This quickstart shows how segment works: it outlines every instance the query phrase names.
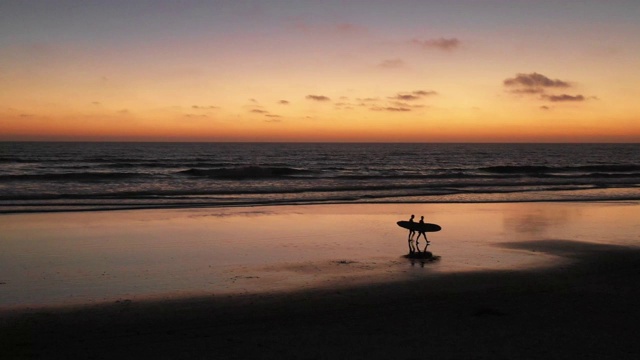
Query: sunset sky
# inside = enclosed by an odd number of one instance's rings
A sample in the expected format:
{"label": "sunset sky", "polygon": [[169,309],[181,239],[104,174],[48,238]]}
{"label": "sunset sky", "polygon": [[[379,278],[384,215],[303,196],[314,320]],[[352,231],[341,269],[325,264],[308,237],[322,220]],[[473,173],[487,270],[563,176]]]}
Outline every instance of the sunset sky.
{"label": "sunset sky", "polygon": [[147,1],[23,1],[1,0],[0,5],[0,140],[209,141],[390,141],[439,142],[640,142],[640,0],[589,1],[505,0],[421,0],[287,1],[283,0]]}

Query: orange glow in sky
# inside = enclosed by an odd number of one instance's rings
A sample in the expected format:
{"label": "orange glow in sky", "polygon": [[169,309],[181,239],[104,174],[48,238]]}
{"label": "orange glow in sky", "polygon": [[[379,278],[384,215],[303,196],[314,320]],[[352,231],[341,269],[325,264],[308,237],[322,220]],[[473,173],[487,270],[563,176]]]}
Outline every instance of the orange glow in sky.
{"label": "orange glow in sky", "polygon": [[275,0],[257,2],[217,1],[110,1],[64,1],[51,2],[11,1],[0,3],[0,140],[213,141],[379,141],[446,142],[640,142],[640,74],[637,63],[640,56],[640,2],[630,0],[569,2],[480,0],[476,1],[297,1]]}

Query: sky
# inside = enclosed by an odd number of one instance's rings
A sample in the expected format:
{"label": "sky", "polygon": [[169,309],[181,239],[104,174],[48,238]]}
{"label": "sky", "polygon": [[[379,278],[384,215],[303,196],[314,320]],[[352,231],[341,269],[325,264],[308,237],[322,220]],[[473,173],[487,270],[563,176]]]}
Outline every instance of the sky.
{"label": "sky", "polygon": [[61,1],[0,0],[0,141],[222,141],[459,142],[640,142],[640,0],[589,1],[459,0],[248,1],[160,0]]}

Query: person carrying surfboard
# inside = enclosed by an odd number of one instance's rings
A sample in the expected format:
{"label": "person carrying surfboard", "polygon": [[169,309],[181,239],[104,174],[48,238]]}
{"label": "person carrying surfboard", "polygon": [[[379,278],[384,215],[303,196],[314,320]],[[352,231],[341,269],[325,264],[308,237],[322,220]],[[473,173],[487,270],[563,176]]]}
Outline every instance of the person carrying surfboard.
{"label": "person carrying surfboard", "polygon": [[[431,242],[427,239],[426,232],[437,232],[442,229],[440,225],[431,223],[425,223],[423,215],[419,223],[413,222],[414,214],[409,221],[405,220],[397,221],[396,224],[402,228],[409,230],[409,234],[408,243],[410,252],[409,253],[409,257],[422,257],[423,254],[430,254],[427,250],[427,248],[430,243]],[[424,236],[426,243],[424,250],[425,251],[421,251],[419,244],[419,240],[420,236]],[[419,232],[419,236],[413,239],[415,232]]]}
{"label": "person carrying surfboard", "polygon": [[[426,235],[426,229],[423,227],[422,226],[420,231],[419,229],[419,233],[416,239],[415,243],[416,249],[417,247],[418,252],[420,252],[419,243],[419,239],[421,235],[423,236],[426,242],[425,249],[424,247],[424,251],[425,253],[428,246],[430,243],[427,238]],[[421,218],[419,222],[419,224],[423,225],[424,223],[424,216],[421,216]]]}
{"label": "person carrying surfboard", "polygon": [[[414,246],[414,240],[413,238],[415,234],[415,230],[412,228],[409,229],[409,234],[408,241],[409,249],[410,253],[414,253],[416,250],[416,248]],[[415,215],[412,214],[409,220],[410,223],[414,223],[414,219]]]}

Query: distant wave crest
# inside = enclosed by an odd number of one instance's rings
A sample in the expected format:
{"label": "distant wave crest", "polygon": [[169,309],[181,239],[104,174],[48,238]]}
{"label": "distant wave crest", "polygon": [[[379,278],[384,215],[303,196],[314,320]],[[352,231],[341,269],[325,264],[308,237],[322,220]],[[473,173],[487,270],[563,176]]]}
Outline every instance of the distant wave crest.
{"label": "distant wave crest", "polygon": [[298,175],[302,175],[310,173],[308,170],[297,169],[288,167],[272,167],[250,166],[244,166],[240,167],[234,167],[214,169],[198,169],[194,168],[179,172],[182,174],[200,177],[207,177],[219,179],[229,179],[233,180],[256,179],[290,177]]}
{"label": "distant wave crest", "polygon": [[115,172],[71,172],[67,173],[58,173],[36,174],[3,175],[0,175],[0,180],[5,181],[82,181],[102,181],[120,179],[124,179],[141,176],[137,173]]}
{"label": "distant wave crest", "polygon": [[480,171],[497,174],[531,174],[554,173],[568,173],[583,172],[606,173],[622,173],[627,172],[640,171],[640,165],[630,164],[622,164],[620,165],[600,165],[578,166],[562,167],[540,166],[492,166],[479,168]]}

